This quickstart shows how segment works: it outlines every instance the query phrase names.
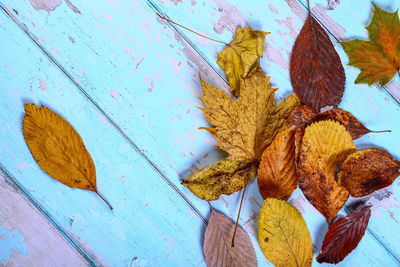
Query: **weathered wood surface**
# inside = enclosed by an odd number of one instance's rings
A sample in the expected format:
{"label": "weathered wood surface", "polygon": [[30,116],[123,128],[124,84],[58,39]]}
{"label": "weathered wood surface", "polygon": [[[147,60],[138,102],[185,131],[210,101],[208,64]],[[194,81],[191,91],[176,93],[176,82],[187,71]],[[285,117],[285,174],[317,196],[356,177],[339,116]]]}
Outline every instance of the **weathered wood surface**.
{"label": "weathered wood surface", "polygon": [[[292,45],[305,17],[305,7],[299,2],[293,1],[196,1],[148,2],[102,1],[78,3],[32,0],[29,2],[1,1],[4,11],[1,16],[1,43],[0,65],[5,67],[0,75],[2,110],[0,138],[1,163],[32,196],[32,200],[42,204],[55,220],[89,256],[95,264],[116,266],[134,264],[152,266],[156,264],[180,266],[203,265],[201,248],[204,220],[208,215],[208,206],[180,185],[180,178],[186,176],[189,172],[221,157],[217,151],[211,148],[215,141],[204,131],[199,131],[196,127],[207,125],[198,109],[200,92],[198,74],[200,70],[204,79],[226,90],[227,86],[222,72],[215,63],[217,53],[223,46],[172,28],[155,16],[157,9],[178,22],[228,43],[236,27],[248,25],[273,33],[268,37],[262,66],[280,89],[277,95],[278,100],[292,91],[288,70],[288,61]],[[49,105],[69,120],[82,136],[94,158],[99,179],[99,189],[116,208],[113,214],[91,193],[69,189],[50,179],[37,167],[22,139],[20,128],[24,100]],[[357,142],[358,146],[382,146],[398,157],[400,127],[398,123],[398,105],[386,91],[353,83],[358,71],[351,67],[346,67],[347,85],[342,107],[356,115],[368,127],[374,129],[392,129],[392,134],[368,135]],[[343,266],[395,266],[399,264],[398,227],[397,221],[400,213],[397,201],[400,188],[395,184],[392,191],[384,190],[369,199],[377,207],[371,220],[369,231],[356,250],[343,262]],[[254,181],[247,192],[240,224],[250,233],[255,246],[260,266],[268,265],[258,247],[255,235],[257,215],[262,200]],[[319,214],[304,199],[303,195],[297,190],[291,200],[304,215],[313,238],[315,251],[319,250],[327,225]],[[320,0],[318,5],[311,4],[317,17],[320,12],[327,21],[321,20],[334,34],[334,29],[355,27],[356,21],[350,23],[336,18],[332,12],[321,8],[327,4]],[[220,210],[232,217],[236,216],[240,193],[212,202]],[[357,4],[358,12],[369,16],[369,3]],[[340,14],[352,8],[348,2],[344,9],[340,4],[334,11]],[[348,60],[338,44],[337,49],[343,61]],[[361,27],[353,35],[366,36]],[[393,1],[392,8],[398,6],[398,1]]]}
{"label": "weathered wood surface", "polygon": [[0,172],[0,265],[13,266],[70,266],[83,267],[88,265],[83,256],[66,240],[37,208],[29,201],[13,183]]}

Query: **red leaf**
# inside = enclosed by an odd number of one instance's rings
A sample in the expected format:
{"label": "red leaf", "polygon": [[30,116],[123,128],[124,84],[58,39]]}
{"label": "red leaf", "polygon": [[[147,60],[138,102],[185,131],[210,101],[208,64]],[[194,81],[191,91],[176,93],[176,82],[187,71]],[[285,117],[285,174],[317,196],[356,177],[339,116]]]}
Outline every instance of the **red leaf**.
{"label": "red leaf", "polygon": [[319,263],[323,263],[323,262],[336,264],[343,260],[352,250],[354,250],[362,238],[368,225],[369,219],[371,214],[370,207],[365,207],[359,211],[349,214],[345,217],[340,218],[331,224],[324,238],[322,247],[320,252],[316,259]]}
{"label": "red leaf", "polygon": [[331,42],[329,37],[321,26],[313,17],[309,15],[295,42],[291,56],[290,71],[291,82],[295,92],[300,98],[301,102],[313,109],[315,112],[319,113],[321,108],[327,106],[337,106],[340,102],[344,91],[345,81],[345,73],[339,57]]}

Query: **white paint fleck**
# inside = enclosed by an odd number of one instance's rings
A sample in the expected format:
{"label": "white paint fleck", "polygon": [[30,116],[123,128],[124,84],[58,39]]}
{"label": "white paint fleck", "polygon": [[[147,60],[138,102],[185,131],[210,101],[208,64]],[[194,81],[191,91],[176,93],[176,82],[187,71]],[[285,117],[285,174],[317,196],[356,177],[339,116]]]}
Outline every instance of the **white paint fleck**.
{"label": "white paint fleck", "polygon": [[111,93],[110,94],[112,98],[116,99],[118,97],[119,93],[115,90],[111,90]]}
{"label": "white paint fleck", "polygon": [[46,91],[47,91],[47,84],[44,80],[40,80],[40,86],[41,90]]}

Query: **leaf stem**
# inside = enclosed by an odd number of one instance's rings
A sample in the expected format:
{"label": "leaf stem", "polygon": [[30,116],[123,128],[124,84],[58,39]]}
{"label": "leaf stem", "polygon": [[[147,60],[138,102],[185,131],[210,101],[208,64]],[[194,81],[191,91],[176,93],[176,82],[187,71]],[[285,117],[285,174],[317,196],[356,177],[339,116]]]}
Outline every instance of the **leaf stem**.
{"label": "leaf stem", "polygon": [[379,131],[371,131],[371,133],[380,133],[391,132],[391,130],[383,130]]}
{"label": "leaf stem", "polygon": [[231,247],[234,247],[234,242],[236,234],[237,229],[240,216],[242,205],[245,193],[247,186],[248,185],[246,185],[243,190],[243,191],[240,203],[238,214],[236,222],[234,231],[232,239]]}
{"label": "leaf stem", "polygon": [[220,43],[227,45],[229,45],[228,44],[222,41],[217,40],[206,36],[195,31],[182,25],[175,22],[163,16],[159,13],[157,12],[156,14],[162,19],[167,21],[171,23],[187,30],[193,33],[206,39],[207,39]]}
{"label": "leaf stem", "polygon": [[108,205],[111,210],[113,210],[113,207],[111,205],[99,192],[95,191],[96,194]]}

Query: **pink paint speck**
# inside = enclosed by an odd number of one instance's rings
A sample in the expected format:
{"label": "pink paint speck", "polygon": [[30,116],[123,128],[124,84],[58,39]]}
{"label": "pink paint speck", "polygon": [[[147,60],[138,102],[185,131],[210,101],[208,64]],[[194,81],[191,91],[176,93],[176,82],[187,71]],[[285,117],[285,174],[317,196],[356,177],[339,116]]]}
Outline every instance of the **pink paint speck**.
{"label": "pink paint speck", "polygon": [[40,80],[40,86],[41,90],[46,91],[47,91],[47,84],[44,80]]}
{"label": "pink paint speck", "polygon": [[104,16],[106,19],[106,20],[110,21],[114,20],[112,18],[112,16],[105,12],[104,15]]}
{"label": "pink paint speck", "polygon": [[116,90],[112,90],[110,94],[112,98],[116,99],[117,98],[119,94]]}
{"label": "pink paint speck", "polygon": [[95,110],[93,109],[90,110],[90,111],[96,114],[100,120],[101,121],[106,124],[109,125],[111,124],[107,121],[107,119],[105,118]]}
{"label": "pink paint speck", "polygon": [[47,38],[45,36],[41,36],[41,40],[44,42],[47,42]]}
{"label": "pink paint speck", "polygon": [[20,169],[23,170],[29,167],[27,163],[25,162],[24,162],[20,165]]}
{"label": "pink paint speck", "polygon": [[56,48],[52,48],[51,51],[55,54],[60,54],[60,53]]}

